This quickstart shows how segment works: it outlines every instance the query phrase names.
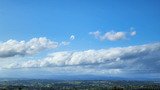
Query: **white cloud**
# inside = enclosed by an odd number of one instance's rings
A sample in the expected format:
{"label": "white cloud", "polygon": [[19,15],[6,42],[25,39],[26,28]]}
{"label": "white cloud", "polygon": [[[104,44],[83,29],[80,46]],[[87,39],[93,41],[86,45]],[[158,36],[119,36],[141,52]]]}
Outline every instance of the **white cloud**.
{"label": "white cloud", "polygon": [[74,34],[73,36],[72,34],[70,37],[70,40],[74,40],[75,38]]}
{"label": "white cloud", "polygon": [[[160,67],[160,54],[159,56],[160,50],[160,43],[156,43],[152,44],[140,45],[136,46],[122,47],[113,48],[96,50],[90,50],[74,52],[65,51],[63,52],[56,52],[49,55],[45,58],[40,60],[32,60],[21,62],[13,63],[8,65],[6,68],[30,68],[34,67],[38,68],[47,67],[54,67],[52,68],[59,67],[71,67],[76,69],[79,71],[77,67],[79,67],[85,70],[84,73],[86,72],[94,71],[98,70],[102,72],[100,73],[129,73],[127,72],[136,73],[148,73],[153,72],[160,73],[159,69]],[[110,72],[108,71],[111,70]]]}
{"label": "white cloud", "polygon": [[63,40],[60,44],[60,45],[64,45],[65,46],[70,44],[70,42],[64,41]]}
{"label": "white cloud", "polygon": [[131,36],[135,36],[136,35],[136,31],[132,31],[130,34]]}
{"label": "white cloud", "polygon": [[112,31],[110,32],[106,32],[105,35],[100,37],[101,40],[108,40],[113,41],[120,40],[125,38],[126,34],[125,32],[116,32]]}
{"label": "white cloud", "polygon": [[99,38],[100,34],[100,31],[96,31],[94,32],[89,32],[90,35],[94,35],[96,37],[94,38]]}
{"label": "white cloud", "polygon": [[118,40],[125,39],[126,35],[126,33],[124,32],[117,32],[113,31],[107,32],[103,35],[101,35],[100,31],[94,31],[96,32],[91,32],[88,34],[96,36],[94,37],[101,40],[117,41]]}
{"label": "white cloud", "polygon": [[[95,38],[103,41],[104,40],[114,41],[121,40],[127,38],[128,34],[129,33],[120,31],[119,32],[111,31],[107,32],[102,35],[101,36],[101,32],[100,31],[96,31],[94,32],[89,32],[89,34],[94,36]],[[136,35],[136,31],[132,31],[130,34],[131,36],[135,36]]]}
{"label": "white cloud", "polygon": [[69,39],[70,40],[64,41],[63,40],[60,44],[60,45],[64,45],[65,46],[70,44],[72,40],[73,41],[75,38],[74,34],[73,36],[72,34]]}
{"label": "white cloud", "polygon": [[8,57],[12,57],[17,55],[22,56],[35,54],[43,50],[51,48],[56,48],[58,44],[59,43],[50,40],[44,37],[39,37],[41,38],[34,38],[28,41],[29,42],[24,41],[20,41],[14,40],[11,39],[5,42],[1,43],[0,44],[0,57],[3,58]]}

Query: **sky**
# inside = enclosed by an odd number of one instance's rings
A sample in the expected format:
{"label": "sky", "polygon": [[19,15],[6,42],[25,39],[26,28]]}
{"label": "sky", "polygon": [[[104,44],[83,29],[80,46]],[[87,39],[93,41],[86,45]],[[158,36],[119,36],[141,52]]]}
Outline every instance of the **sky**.
{"label": "sky", "polygon": [[91,76],[95,76],[94,79],[101,77],[111,77],[130,78],[134,79],[141,78],[149,79],[160,78],[160,15],[160,0],[46,0],[0,0],[0,78],[58,78],[60,79],[65,77],[67,78],[81,76],[82,79]]}

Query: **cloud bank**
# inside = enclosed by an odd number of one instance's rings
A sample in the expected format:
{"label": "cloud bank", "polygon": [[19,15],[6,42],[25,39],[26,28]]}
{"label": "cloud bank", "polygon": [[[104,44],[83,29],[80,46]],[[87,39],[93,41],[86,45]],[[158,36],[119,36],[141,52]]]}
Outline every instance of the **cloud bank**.
{"label": "cloud bank", "polygon": [[99,70],[105,72],[109,73],[108,71],[110,71],[110,73],[125,73],[131,72],[136,73],[160,73],[160,71],[158,70],[160,67],[160,54],[159,56],[160,50],[160,43],[155,43],[153,44],[149,44],[133,46],[125,47],[121,47],[105,49],[95,50],[91,50],[72,52],[67,51],[61,52],[56,52],[49,55],[45,58],[40,60],[32,60],[26,61],[19,63],[13,63],[7,66],[9,67],[6,68],[42,68],[46,67],[55,68],[72,68],[77,68],[77,71],[79,71],[78,68],[86,70],[86,72]]}
{"label": "cloud bank", "polygon": [[[2,70],[6,69],[4,70],[23,69],[27,69],[31,70],[34,68],[46,71],[53,74],[53,72],[59,74],[81,74],[85,75],[87,74],[108,76],[109,75],[113,76],[113,75],[117,76],[130,75],[134,74],[135,75],[141,75],[143,76],[144,74],[149,75],[160,75],[160,70],[159,72],[160,64],[160,43],[155,43],[140,45],[124,47],[116,47],[112,48],[95,50],[93,49],[81,51],[64,51],[51,53],[46,56],[42,58],[36,59],[37,58],[20,57],[12,57],[14,56],[21,56],[32,55],[47,49],[52,49],[57,47],[59,43],[50,40],[44,37],[39,37],[41,38],[34,38],[28,41],[9,40],[5,42],[0,43],[0,61],[1,59],[0,68]],[[94,35],[99,35],[97,31]],[[7,57],[11,57],[13,58],[5,58]],[[157,77],[159,76],[154,76]]]}
{"label": "cloud bank", "polygon": [[57,47],[58,43],[50,40],[45,37],[41,37],[39,38],[34,38],[28,41],[21,41],[13,40],[11,39],[5,42],[1,43],[0,44],[0,58],[11,57],[18,55],[20,56],[31,55],[35,54],[46,49],[55,48]]}

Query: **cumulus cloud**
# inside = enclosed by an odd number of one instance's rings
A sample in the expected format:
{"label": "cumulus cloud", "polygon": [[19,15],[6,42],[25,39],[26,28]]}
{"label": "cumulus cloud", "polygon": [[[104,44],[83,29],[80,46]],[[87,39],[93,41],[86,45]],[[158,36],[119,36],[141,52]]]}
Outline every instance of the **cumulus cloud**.
{"label": "cumulus cloud", "polygon": [[101,40],[117,41],[118,40],[124,39],[126,37],[126,33],[124,32],[117,32],[113,31],[107,32],[103,35],[101,35],[100,31],[94,31],[96,32],[91,32],[88,34],[96,36],[94,37]]}
{"label": "cumulus cloud", "polygon": [[72,34],[70,37],[70,40],[74,40],[75,38],[74,34],[73,36]]}
{"label": "cumulus cloud", "polygon": [[[89,34],[94,36],[95,38],[103,41],[104,40],[115,41],[125,39],[127,37],[128,33],[120,31],[120,32],[111,31],[107,32],[102,35],[101,36],[101,32],[100,31],[96,31],[94,32],[89,32]],[[133,31],[129,34],[132,36],[136,35],[136,31]]]}
{"label": "cumulus cloud", "polygon": [[45,58],[40,60],[32,60],[26,61],[19,63],[13,63],[7,66],[7,68],[31,68],[53,67],[71,67],[76,68],[78,67],[86,69],[93,71],[94,70],[99,70],[105,73],[109,73],[108,71],[110,71],[110,73],[124,73],[130,72],[135,73],[144,73],[144,72],[148,73],[152,72],[156,73],[160,73],[160,71],[158,70],[160,67],[160,54],[159,56],[160,50],[160,43],[155,43],[153,44],[149,44],[133,46],[125,47],[120,47],[105,49],[95,50],[91,50],[72,52],[67,51],[61,52],[56,52],[49,55]]}
{"label": "cumulus cloud", "polygon": [[51,48],[56,48],[58,44],[59,43],[50,40],[45,37],[41,37],[39,38],[34,38],[26,42],[27,41],[19,41],[11,39],[5,42],[0,43],[0,57],[3,58],[8,57],[12,57],[18,55],[20,56],[31,55],[35,54],[43,50]]}
{"label": "cumulus cloud", "polygon": [[102,41],[103,40],[107,40],[114,41],[124,39],[126,35],[125,32],[116,32],[112,31],[110,32],[106,32],[105,35],[100,37]]}

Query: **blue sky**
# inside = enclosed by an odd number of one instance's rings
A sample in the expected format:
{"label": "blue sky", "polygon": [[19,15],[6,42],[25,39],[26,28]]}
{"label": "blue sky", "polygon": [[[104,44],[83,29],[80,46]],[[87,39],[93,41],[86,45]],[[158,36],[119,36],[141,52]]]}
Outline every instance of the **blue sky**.
{"label": "blue sky", "polygon": [[[74,74],[78,74],[81,70],[85,70],[84,74],[91,74],[95,71],[87,68],[93,66],[86,66],[80,65],[85,63],[90,65],[90,60],[92,64],[99,63],[106,63],[106,60],[110,60],[110,58],[105,54],[112,53],[110,48],[114,48],[113,52],[116,51],[120,51],[117,47],[121,47],[123,52],[131,46],[134,51],[140,54],[151,50],[154,53],[160,52],[159,48],[160,36],[160,0],[94,0],[32,0],[0,0],[0,56],[1,64],[4,63],[11,66],[7,66],[1,67],[0,73],[4,73],[3,77],[8,77],[7,73],[12,72],[12,69],[4,69],[4,67],[16,66],[18,61],[23,63],[18,64],[21,71],[31,74],[33,74],[32,67],[38,66],[37,71],[41,70],[39,73],[39,75],[47,71],[45,70],[38,69],[39,66],[36,64],[38,60],[47,62],[51,63],[47,59],[52,56],[57,58],[51,61],[53,65],[44,65],[45,68],[51,67],[50,75],[55,75],[52,71],[52,67],[56,68],[54,72],[56,72],[59,74],[63,73],[67,73],[66,71],[62,72],[58,72],[59,69],[64,69],[65,66],[70,74],[73,70],[71,69],[75,67],[67,67],[72,64],[76,66],[77,69],[80,68],[77,72],[74,72]],[[98,56],[96,59],[100,60],[101,58],[105,57],[103,61],[98,61],[93,58],[84,60],[84,62],[81,58],[79,62],[72,63],[68,63],[63,59],[60,57],[68,57],[68,54],[65,53],[73,54],[73,58],[75,53],[80,52],[84,54],[92,52],[92,54],[87,54],[89,58],[94,53]],[[110,74],[111,76],[124,77],[131,74],[128,70],[132,68],[119,69],[126,72],[118,75],[112,74],[111,72],[119,72],[117,66],[113,68],[106,68],[99,65],[99,69],[104,68],[101,70],[110,70]],[[159,56],[150,55],[152,58],[142,60],[141,64],[145,62],[144,66],[148,65],[147,63],[151,59],[156,59],[156,62],[159,62],[160,56],[159,54],[155,54]],[[160,72],[159,71],[155,73],[148,73],[145,75],[158,76]],[[116,58],[111,58],[114,60],[118,60],[124,57],[117,55]],[[57,61],[55,66],[55,60],[65,61],[65,64],[60,63]],[[105,55],[100,55],[97,52],[101,52],[103,49],[107,50],[102,53]],[[26,66],[29,60],[34,66]],[[103,75],[104,73],[98,71],[96,75]],[[23,70],[24,66],[29,69],[29,72]],[[136,73],[134,72],[136,76],[142,75],[141,72]],[[158,68],[159,63],[158,63],[157,67],[152,67],[153,71],[157,71],[154,69]],[[122,61],[126,62],[131,63],[130,60],[126,61],[122,60]],[[70,40],[71,35],[75,37]],[[20,48],[20,50],[16,50],[15,47]],[[144,48],[146,51],[140,53]],[[125,55],[131,52],[126,51]],[[138,63],[137,57],[132,61],[136,60]],[[86,73],[88,69],[91,73]],[[142,47],[141,45],[146,45],[146,47]],[[130,34],[134,32],[134,36]],[[149,50],[145,48],[149,46]],[[26,42],[20,42],[24,40]],[[138,48],[134,48],[135,45]],[[123,67],[123,65],[117,64]],[[59,66],[64,66],[63,68]],[[98,68],[95,68],[96,71]],[[38,44],[35,42],[39,42]],[[16,65],[9,65],[14,64]]]}

